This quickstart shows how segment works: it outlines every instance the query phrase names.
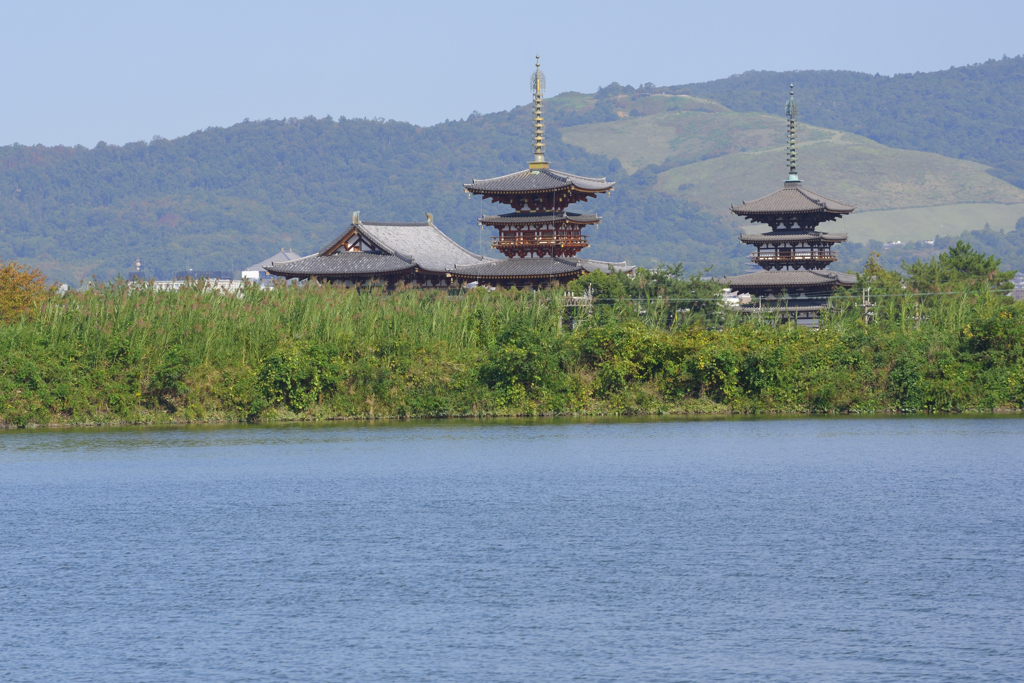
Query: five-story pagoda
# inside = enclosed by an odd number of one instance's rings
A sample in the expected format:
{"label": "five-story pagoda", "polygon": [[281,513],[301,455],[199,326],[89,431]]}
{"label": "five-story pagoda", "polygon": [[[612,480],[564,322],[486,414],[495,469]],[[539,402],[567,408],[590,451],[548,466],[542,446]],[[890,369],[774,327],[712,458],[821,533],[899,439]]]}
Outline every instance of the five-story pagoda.
{"label": "five-story pagoda", "polygon": [[772,231],[759,234],[746,234],[740,237],[741,242],[755,246],[756,250],[750,259],[764,270],[744,275],[723,278],[732,290],[757,297],[757,302],[745,310],[760,310],[766,305],[779,310],[789,318],[816,318],[819,311],[825,307],[828,298],[838,287],[848,287],[856,282],[855,276],[828,270],[828,265],[836,260],[832,247],[848,239],[845,233],[818,232],[818,225],[836,220],[854,211],[854,206],[830,199],[804,188],[797,173],[796,125],[797,107],[792,85],[787,105],[788,129],[787,159],[789,175],[782,189],[756,200],[731,207],[732,212],[752,222],[768,225]]}
{"label": "five-story pagoda", "polygon": [[536,71],[531,74],[531,90],[533,98],[533,160],[525,170],[494,178],[464,184],[465,192],[511,207],[512,212],[481,216],[478,223],[497,229],[492,246],[506,256],[504,260],[458,268],[454,275],[461,280],[476,280],[483,284],[537,286],[554,281],[565,282],[595,269],[631,269],[626,263],[610,263],[578,258],[577,254],[588,245],[587,237],[581,233],[584,227],[597,225],[601,219],[596,215],[567,211],[569,206],[612,191],[614,183],[602,178],[591,178],[551,169],[545,157],[543,98],[546,83],[537,57]]}

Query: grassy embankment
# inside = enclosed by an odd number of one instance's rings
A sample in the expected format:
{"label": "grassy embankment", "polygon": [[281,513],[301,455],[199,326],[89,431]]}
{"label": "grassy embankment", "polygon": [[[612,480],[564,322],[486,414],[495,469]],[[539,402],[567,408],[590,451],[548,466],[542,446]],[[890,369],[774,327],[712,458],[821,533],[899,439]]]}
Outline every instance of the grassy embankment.
{"label": "grassy embankment", "polygon": [[875,320],[864,325],[858,294],[836,301],[839,308],[818,331],[756,322],[713,310],[672,315],[680,307],[700,307],[677,301],[607,301],[570,332],[562,297],[555,293],[470,291],[460,296],[418,289],[387,293],[314,286],[245,291],[242,298],[193,289],[165,293],[114,285],[43,300],[31,315],[0,325],[0,424],[7,426],[440,416],[742,412],[835,412],[1013,410],[1024,408],[1024,305],[987,291],[927,296],[911,293],[883,274],[874,278]]}

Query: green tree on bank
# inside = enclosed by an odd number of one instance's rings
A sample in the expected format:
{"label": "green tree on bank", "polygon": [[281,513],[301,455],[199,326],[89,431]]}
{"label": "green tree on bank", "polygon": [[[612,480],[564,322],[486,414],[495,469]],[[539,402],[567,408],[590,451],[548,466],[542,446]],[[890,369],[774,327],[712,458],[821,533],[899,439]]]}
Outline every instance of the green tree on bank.
{"label": "green tree on bank", "polygon": [[959,286],[971,289],[992,288],[1003,290],[1012,289],[1012,281],[1015,271],[999,271],[1001,260],[995,257],[979,253],[968,243],[959,240],[956,245],[950,247],[947,253],[941,254],[927,262],[919,261],[908,264],[904,261],[903,268],[907,271],[909,284],[917,291],[942,291],[950,286]]}

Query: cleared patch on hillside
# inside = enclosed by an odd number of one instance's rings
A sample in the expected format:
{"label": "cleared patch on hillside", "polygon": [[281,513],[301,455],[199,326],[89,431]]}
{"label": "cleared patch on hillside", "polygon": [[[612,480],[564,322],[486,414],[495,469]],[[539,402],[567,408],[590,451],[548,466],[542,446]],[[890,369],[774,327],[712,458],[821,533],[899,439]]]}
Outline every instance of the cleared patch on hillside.
{"label": "cleared patch on hillside", "polygon": [[[895,150],[854,135],[837,133],[831,140],[802,145],[799,150],[800,177],[808,188],[826,196],[852,204],[865,211],[973,203],[1024,203],[1024,191],[988,174],[984,165],[945,157],[932,153]],[[730,205],[759,198],[781,187],[786,175],[784,152],[781,148],[729,155],[668,170],[659,175],[658,189],[667,193],[683,195],[716,211],[727,211]]]}
{"label": "cleared patch on hillside", "polygon": [[856,212],[838,222],[835,229],[847,232],[853,242],[867,243],[871,240],[886,242],[898,240],[908,242],[933,239],[937,236],[959,236],[965,231],[980,230],[987,226],[994,230],[1010,231],[1015,229],[1017,221],[1024,216],[1024,204],[1007,204],[977,203],[876,211]]}
{"label": "cleared patch on hillside", "polygon": [[551,110],[566,110],[579,114],[586,114],[603,105],[610,106],[617,114],[618,118],[636,118],[679,111],[730,112],[728,108],[715,101],[690,95],[659,94],[650,94],[622,95],[610,97],[598,97],[593,94],[586,94],[575,92],[565,92],[547,100],[545,105]]}
{"label": "cleared patch on hillside", "polygon": [[[668,112],[652,116],[632,117],[617,121],[576,126],[562,130],[563,141],[582,147],[589,152],[617,158],[629,174],[649,165],[670,163],[684,165],[732,154],[764,151],[776,148],[785,138],[786,120],[768,115],[735,113],[724,109],[716,112],[700,111]],[[834,132],[812,127],[801,129],[802,139],[811,143],[834,137]]]}

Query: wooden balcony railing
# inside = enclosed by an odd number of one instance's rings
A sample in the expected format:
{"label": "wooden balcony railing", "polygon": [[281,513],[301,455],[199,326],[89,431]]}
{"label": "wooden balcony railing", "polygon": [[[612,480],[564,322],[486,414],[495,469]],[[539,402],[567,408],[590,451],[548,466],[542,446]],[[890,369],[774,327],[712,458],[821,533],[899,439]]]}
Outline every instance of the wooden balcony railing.
{"label": "wooden balcony railing", "polygon": [[831,263],[837,260],[837,256],[829,250],[782,250],[766,252],[756,252],[750,256],[751,260],[758,263],[778,263],[805,262]]}
{"label": "wooden balcony railing", "polygon": [[582,248],[588,246],[587,237],[582,235],[567,235],[565,236],[531,236],[527,237],[519,236],[514,237],[502,236],[493,238],[493,246],[497,248],[507,247],[512,248],[547,247],[577,247]]}

